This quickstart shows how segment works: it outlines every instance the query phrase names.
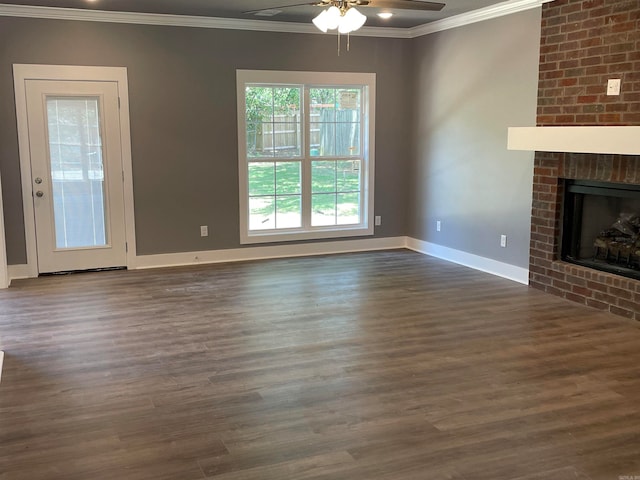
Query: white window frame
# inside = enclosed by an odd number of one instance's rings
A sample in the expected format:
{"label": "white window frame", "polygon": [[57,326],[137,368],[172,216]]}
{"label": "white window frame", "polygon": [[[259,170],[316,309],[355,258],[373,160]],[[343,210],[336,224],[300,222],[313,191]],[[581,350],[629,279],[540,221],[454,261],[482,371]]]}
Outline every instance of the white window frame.
{"label": "white window frame", "polygon": [[[262,70],[237,70],[238,163],[239,167],[240,243],[245,244],[361,236],[374,235],[374,169],[376,73],[370,73],[266,71]],[[281,85],[286,86],[301,85],[304,91],[309,87],[363,87],[362,110],[363,109],[361,187],[361,223],[354,225],[338,225],[315,227],[309,226],[292,229],[249,231],[249,203],[248,170],[249,162],[246,149],[246,118],[245,89],[247,84]],[[304,107],[302,154],[302,199],[303,205],[310,202],[311,194],[304,186],[310,184],[310,168],[306,164],[323,157],[308,157],[308,139],[309,111]],[[288,161],[275,157],[275,161]],[[303,226],[305,212],[303,207]]]}

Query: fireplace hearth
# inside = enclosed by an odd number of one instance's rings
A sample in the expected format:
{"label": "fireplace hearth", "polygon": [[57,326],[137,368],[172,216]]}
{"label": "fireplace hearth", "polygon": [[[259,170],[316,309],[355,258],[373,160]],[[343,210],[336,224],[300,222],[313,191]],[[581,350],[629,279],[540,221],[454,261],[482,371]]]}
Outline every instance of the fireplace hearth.
{"label": "fireplace hearth", "polygon": [[561,252],[562,260],[579,265],[631,278],[640,279],[640,186],[625,184],[576,180],[566,180],[565,190]]}

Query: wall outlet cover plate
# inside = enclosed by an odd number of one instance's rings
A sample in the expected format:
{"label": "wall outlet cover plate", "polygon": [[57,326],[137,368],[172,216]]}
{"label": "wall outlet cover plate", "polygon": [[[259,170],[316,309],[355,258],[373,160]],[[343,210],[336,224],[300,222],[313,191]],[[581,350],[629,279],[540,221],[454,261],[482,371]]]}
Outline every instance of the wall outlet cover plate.
{"label": "wall outlet cover plate", "polygon": [[621,80],[619,79],[610,79],[608,80],[607,89],[607,95],[609,96],[613,96],[620,95],[620,90]]}

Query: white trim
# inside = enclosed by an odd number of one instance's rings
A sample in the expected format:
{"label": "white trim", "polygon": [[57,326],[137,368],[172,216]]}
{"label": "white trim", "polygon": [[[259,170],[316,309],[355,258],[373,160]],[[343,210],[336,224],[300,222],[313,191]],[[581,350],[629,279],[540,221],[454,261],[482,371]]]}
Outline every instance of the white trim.
{"label": "white trim", "polygon": [[[285,33],[324,34],[311,23],[284,22],[278,21],[179,15],[110,11],[68,8],[16,5],[0,4],[0,16],[47,19],[147,25],[219,29],[242,30]],[[408,28],[364,27],[351,35],[379,37],[409,38]]]}
{"label": "white trim", "polygon": [[231,249],[191,252],[137,256],[135,268],[139,269],[158,268],[163,267],[233,262],[279,258],[322,255],[356,252],[405,248],[406,242],[406,236],[356,240],[351,240],[270,246],[251,247]]}
{"label": "white trim", "polygon": [[109,81],[117,83],[121,105],[120,112],[120,138],[123,169],[126,240],[128,246],[127,259],[127,266],[132,262],[136,254],[132,167],[127,74],[127,67],[101,67],[15,64],[13,68],[21,174],[22,188],[22,198],[25,228],[25,236],[27,259],[27,277],[37,277],[38,273],[34,210],[32,198],[31,169],[26,97],[26,80],[39,80]]}
{"label": "white trim", "polygon": [[539,7],[544,3],[548,3],[555,0],[509,0],[501,3],[476,10],[429,23],[421,26],[414,27],[410,29],[410,38],[414,38],[471,24],[496,18],[520,12]]}
{"label": "white trim", "polygon": [[[0,180],[0,289],[4,289],[8,287],[10,283],[9,275],[8,271],[6,251],[6,243],[5,238],[6,232],[4,226],[4,220],[2,196],[1,177]],[[1,356],[0,358],[0,375],[1,373]]]}
{"label": "white trim", "polygon": [[33,278],[37,277],[37,272],[35,275],[31,275],[29,265],[25,264],[19,264],[15,265],[8,265],[8,270],[9,282],[19,279]]}
{"label": "white trim", "polygon": [[[404,236],[392,237],[307,243],[270,246],[249,247],[230,249],[162,254],[144,255],[137,256],[128,269],[145,269],[247,261],[278,258],[285,258],[396,249],[406,248],[427,255],[527,285],[529,273],[527,269],[435,244]],[[9,265],[10,279],[29,278],[28,270],[26,265]]]}
{"label": "white trim", "polygon": [[[114,23],[190,27],[201,28],[242,30],[289,33],[322,34],[310,21],[306,24],[265,20],[252,20],[211,17],[109,11],[51,7],[0,4],[0,16]],[[413,38],[519,12],[538,7],[552,0],[509,0],[501,3],[411,28],[371,27],[364,27],[351,35],[358,36],[401,38]]]}
{"label": "white trim", "polygon": [[14,67],[14,83],[17,125],[19,148],[22,194],[22,201],[25,235],[25,244],[27,259],[27,277],[35,277],[38,275],[37,266],[37,259],[35,235],[35,226],[33,202],[32,197],[30,154],[30,152],[27,116],[26,87],[24,81],[19,79]]}
{"label": "white trim", "polygon": [[[240,243],[243,245],[301,241],[310,240],[319,240],[336,238],[359,237],[367,237],[373,235],[373,226],[369,227],[365,227],[351,228],[347,226],[343,229],[339,229],[339,225],[334,229],[320,229],[323,227],[317,227],[317,230],[311,230],[295,232],[288,231],[278,232],[269,231],[269,233],[257,233],[249,235],[240,233],[242,238]],[[371,221],[368,225],[373,225]]]}
{"label": "white trim", "polygon": [[496,275],[523,284],[528,285],[529,281],[529,273],[528,269],[520,267],[455,249],[408,237],[407,238],[406,248],[418,252],[491,274]]}
{"label": "white trim", "polygon": [[508,150],[585,153],[640,155],[640,126],[560,126],[558,127],[508,127]]}
{"label": "white trim", "polygon": [[4,353],[3,351],[0,351],[0,380],[1,382],[2,374],[2,369],[3,365]]}
{"label": "white trim", "polygon": [[[336,238],[374,235],[374,225],[375,126],[376,73],[334,72],[275,71],[267,70],[245,70],[237,69],[236,74],[238,145],[239,200],[240,244],[249,244],[316,239]],[[302,210],[302,224],[300,228],[287,230],[249,231],[249,206],[248,166],[251,159],[247,159],[245,90],[246,84],[278,84],[299,86],[304,93],[304,102],[301,98],[304,114],[302,125],[304,131],[303,150],[300,156],[292,160],[301,162],[303,179],[301,192]],[[321,227],[311,227],[310,210],[310,197],[311,199],[309,164],[317,158],[309,156],[308,134],[309,122],[307,107],[309,106],[308,89],[314,86],[350,86],[363,87],[362,110],[362,154],[356,158],[362,161],[361,188],[362,210],[360,216],[360,223],[356,225]],[[272,161],[286,161],[291,159],[274,157]]]}
{"label": "white trim", "polygon": [[130,116],[128,88],[128,77],[126,68],[124,68],[122,77],[118,82],[118,88],[120,107],[121,152],[123,168],[123,184],[125,219],[125,227],[127,247],[126,260],[127,258],[127,266],[135,261],[136,253],[135,221],[134,212],[134,191],[133,180],[132,151],[130,131]]}

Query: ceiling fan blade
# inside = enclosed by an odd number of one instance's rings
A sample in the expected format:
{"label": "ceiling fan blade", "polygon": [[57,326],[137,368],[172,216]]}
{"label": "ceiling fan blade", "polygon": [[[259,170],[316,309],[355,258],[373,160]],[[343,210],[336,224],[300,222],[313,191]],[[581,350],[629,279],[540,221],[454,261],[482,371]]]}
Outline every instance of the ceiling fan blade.
{"label": "ceiling fan blade", "polygon": [[313,6],[322,5],[324,2],[319,3],[315,2],[313,3],[306,2],[302,3],[289,4],[276,6],[275,6],[247,11],[241,12],[244,14],[252,14],[264,11],[271,10],[276,10],[284,8],[294,7],[301,6]]}
{"label": "ceiling fan blade", "polygon": [[364,6],[395,9],[423,11],[439,11],[443,9],[445,5],[444,3],[416,0],[369,0],[367,5],[362,5]]}
{"label": "ceiling fan blade", "polygon": [[[413,10],[420,11],[438,11],[445,7],[445,3],[434,2],[423,0],[344,0],[349,6],[386,8],[393,9]],[[337,4],[340,4],[340,0],[319,0],[312,3],[307,2],[301,3],[294,3],[251,10],[242,12],[244,14],[253,14],[265,11],[302,6],[315,6],[326,7]]]}

